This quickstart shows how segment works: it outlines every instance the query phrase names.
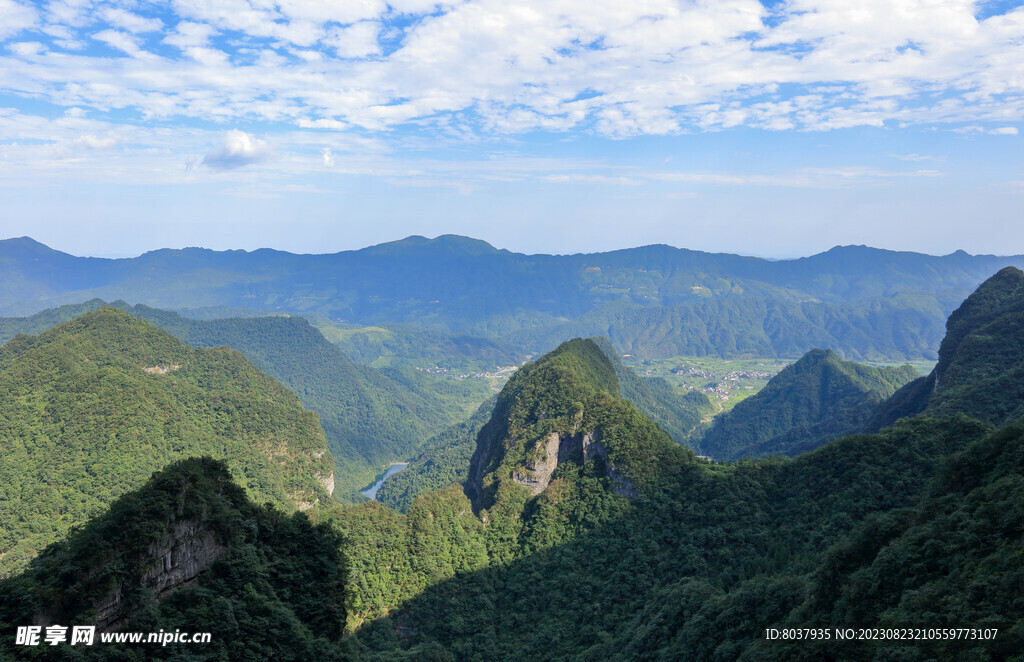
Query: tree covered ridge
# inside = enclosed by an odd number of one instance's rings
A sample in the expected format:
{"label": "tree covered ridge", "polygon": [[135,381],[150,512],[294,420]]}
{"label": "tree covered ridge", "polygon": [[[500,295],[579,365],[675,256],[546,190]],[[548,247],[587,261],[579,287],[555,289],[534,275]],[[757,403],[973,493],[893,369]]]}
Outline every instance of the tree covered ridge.
{"label": "tree covered ridge", "polygon": [[[208,457],[177,461],[155,473],[143,486],[116,499],[105,513],[45,549],[20,576],[0,582],[0,625],[5,633],[27,624],[98,624],[98,630],[211,632],[210,644],[131,645],[96,644],[90,647],[61,645],[56,649],[15,646],[13,635],[0,641],[0,649],[5,659],[44,659],[55,652],[67,660],[221,659],[226,660],[276,659],[300,661],[349,659],[339,645],[344,613],[345,562],[340,552],[344,541],[330,524],[313,524],[304,513],[287,514],[270,505],[255,505],[234,481],[226,464]],[[174,575],[194,564],[199,574]],[[170,550],[167,557],[155,558],[155,550]]]}
{"label": "tree covered ridge", "polygon": [[[498,658],[559,660],[796,659],[1019,659],[1024,646],[1022,521],[1019,505],[1024,483],[1024,428],[1012,424],[998,429],[962,413],[914,415],[881,432],[843,437],[797,457],[747,460],[730,464],[708,463],[677,448],[646,467],[654,477],[634,500],[614,495],[598,462],[560,462],[546,488],[537,495],[501,480],[491,505],[474,518],[463,495],[450,490],[422,496],[409,507],[416,517],[388,514],[394,536],[384,548],[368,549],[366,535],[382,508],[353,513],[352,536],[363,568],[357,575],[360,586],[372,586],[374,555],[411,556],[416,560],[375,587],[375,608],[366,611],[355,641],[369,659],[481,660]],[[997,628],[996,640],[958,640],[770,641],[763,634],[769,627]],[[504,415],[517,426],[491,421],[517,462],[530,462],[524,447],[547,418]],[[1023,334],[1024,320],[1001,314],[979,327],[1012,347]],[[1021,368],[1021,357],[1004,364],[988,363],[988,379],[1002,379]],[[552,370],[547,374],[571,381],[552,392],[575,395],[587,380]],[[606,390],[603,408],[621,421],[629,419]],[[1012,409],[1021,400],[1008,390],[987,394]],[[522,413],[545,400],[523,388]],[[448,550],[476,550],[460,567]],[[441,541],[437,554],[415,541]],[[554,429],[575,421],[560,411]],[[392,593],[383,586],[417,587]],[[535,367],[538,388],[546,373]],[[499,405],[512,412],[511,397]]]}
{"label": "tree covered ridge", "polygon": [[19,568],[41,548],[65,535],[69,529],[102,512],[115,498],[143,484],[150,474],[174,460],[210,454],[227,461],[249,494],[289,510],[332,500],[327,490],[334,466],[317,415],[303,410],[296,397],[234,350],[193,348],[161,330],[116,308],[101,308],[36,336],[19,336],[0,349],[0,529],[4,573]]}
{"label": "tree covered ridge", "polygon": [[[305,407],[318,412],[335,462],[336,498],[350,503],[362,500],[358,492],[389,462],[411,457],[423,441],[464,416],[466,405],[484,400],[487,388],[478,382],[445,380],[408,368],[375,369],[353,363],[343,351],[329,341],[304,318],[292,316],[237,317],[211,320],[191,319],[169,311],[117,301],[110,305],[146,320],[191,345],[198,347],[230,346],[297,394]],[[38,332],[106,305],[96,298],[81,304],[44,311],[28,318],[0,318],[0,336],[26,330]]]}
{"label": "tree covered ridge", "polygon": [[[453,426],[426,443],[423,452],[414,458],[406,469],[388,479],[377,494],[378,500],[404,513],[416,496],[432,489],[439,489],[453,483],[464,484],[468,478],[470,462],[477,445],[477,435],[492,416],[496,402],[495,398],[481,406],[468,421]],[[690,445],[690,439],[701,427],[703,418],[712,408],[709,398],[704,393],[694,392],[680,394],[663,378],[643,378],[624,365],[607,339],[597,337],[588,339],[603,352],[614,370],[622,397],[635,405],[637,409],[668,433],[678,443],[685,446]]]}
{"label": "tree covered ridge", "polygon": [[612,361],[593,340],[573,339],[520,369],[499,394],[491,419],[480,431],[471,464],[467,492],[478,508],[488,508],[504,493],[517,490],[511,484],[529,482],[530,473],[549,472],[568,454],[580,462],[588,457],[588,445],[606,467],[608,476],[623,475],[631,485],[643,484],[656,473],[651,470],[660,453],[679,449],[665,432],[640,414],[633,404],[619,397],[619,382]]}
{"label": "tree covered ridge", "polygon": [[835,438],[861,431],[871,419],[879,405],[901,387],[917,378],[918,374],[911,366],[877,368],[843,360],[830,350],[815,349],[774,376],[761,391],[740,403],[732,410],[717,417],[696,445],[702,453],[724,461],[774,454],[795,455],[811,450]]}
{"label": "tree covered ridge", "polygon": [[952,313],[947,324],[948,332],[940,347],[938,363],[930,374],[906,385],[879,409],[868,428],[879,429],[902,417],[924,412],[947,415],[956,412],[962,412],[1000,426],[1024,415],[1024,334],[1019,333],[1024,321],[1024,272],[1011,266],[1001,270],[985,282]]}
{"label": "tree covered ridge", "polygon": [[19,285],[0,292],[0,310],[6,315],[35,313],[40,307],[80,302],[92,297],[130,300],[165,309],[233,311],[290,312],[363,325],[409,324],[459,336],[476,336],[502,344],[510,340],[531,352],[543,352],[574,336],[607,335],[620,350],[656,357],[686,354],[797,356],[814,347],[832,347],[847,358],[876,361],[933,358],[947,313],[988,275],[1006,265],[1024,266],[1024,257],[971,256],[961,252],[941,257],[847,246],[803,259],[776,261],[655,246],[586,255],[527,255],[473,248],[475,241],[452,236],[431,240],[403,241],[331,255],[299,256],[272,250],[219,252],[201,249],[161,250],[124,260],[78,258],[51,250],[27,239],[0,241],[0,278]]}

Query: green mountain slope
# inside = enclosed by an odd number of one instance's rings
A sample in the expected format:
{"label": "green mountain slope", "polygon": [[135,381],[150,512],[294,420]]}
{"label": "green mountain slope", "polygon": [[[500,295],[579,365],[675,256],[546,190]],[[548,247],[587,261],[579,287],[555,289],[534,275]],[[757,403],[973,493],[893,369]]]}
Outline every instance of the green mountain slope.
{"label": "green mountain slope", "polygon": [[471,464],[467,492],[478,508],[489,508],[502,501],[502,494],[514,503],[528,493],[535,495],[546,489],[559,465],[569,458],[581,462],[594,457],[602,467],[615,492],[632,494],[655,478],[654,465],[669,458],[676,451],[682,452],[661,429],[640,414],[635,406],[619,397],[619,384],[613,364],[593,341],[577,339],[562,344],[559,348],[520,369],[508,383],[499,396],[492,418],[481,431]]}
{"label": "green mountain slope", "polygon": [[328,339],[336,344],[355,362],[375,366],[396,366],[405,365],[426,368],[441,366],[459,375],[492,370],[496,367],[519,365],[525,354],[521,348],[497,340],[464,335],[456,335],[435,329],[425,329],[406,324],[391,324],[367,327],[338,325],[314,317],[313,323]]}
{"label": "green mountain slope", "polygon": [[[844,437],[798,457],[749,460],[733,464],[709,463],[668,442],[667,436],[617,398],[611,367],[584,341],[574,341],[520,371],[501,394],[493,417],[480,434],[468,484],[471,501],[451,490],[420,496],[405,519],[381,508],[356,510],[348,524],[360,566],[350,585],[355,600],[363,590],[373,600],[360,603],[358,642],[366,659],[416,659],[619,660],[732,659],[1018,659],[1024,638],[1019,586],[1022,564],[1020,507],[1022,430],[1015,426],[993,431],[991,425],[963,415],[915,416],[879,433]],[[828,627],[998,628],[996,640],[817,642],[767,641],[766,628]],[[1014,342],[1024,325],[989,327],[995,320],[980,319],[963,337],[994,327],[992,346]],[[1023,297],[1012,287],[992,299],[989,308],[1011,307]],[[1016,359],[978,377],[1002,379],[1021,367]],[[377,572],[369,559],[408,558],[406,565]],[[395,532],[378,547],[370,547],[369,530]],[[584,450],[596,440],[608,441],[606,457]]]}
{"label": "green mountain slope", "polygon": [[812,350],[772,378],[761,391],[736,405],[734,409],[715,418],[699,443],[702,454],[726,461],[774,454],[797,455],[817,447],[835,438],[860,431],[872,417],[881,402],[893,395],[894,391],[917,378],[917,372],[911,366],[875,368],[841,360],[832,350]]}
{"label": "green mountain slope", "polygon": [[664,379],[659,377],[641,377],[622,363],[619,354],[607,339],[599,336],[590,338],[604,353],[612,365],[618,379],[622,397],[631,402],[646,416],[656,423],[678,443],[685,446],[692,445],[688,442],[701,428],[703,419],[715,410],[707,394],[698,391],[678,392]]}
{"label": "green mountain slope", "polygon": [[[464,483],[468,477],[470,460],[475,449],[479,432],[491,416],[495,405],[492,401],[481,407],[469,421],[452,427],[428,442],[423,452],[411,461],[406,469],[388,479],[377,494],[377,500],[404,512],[416,496],[432,489],[439,489],[453,482]],[[623,364],[607,339],[597,337],[586,340],[601,351],[615,372],[622,396],[669,434],[678,443],[685,445],[690,436],[701,424],[701,418],[712,409],[708,397],[701,393],[678,393],[662,378],[642,378]]]}
{"label": "green mountain slope", "polygon": [[[304,514],[287,515],[271,506],[256,506],[233,480],[226,465],[208,458],[179,461],[154,474],[147,483],[115,500],[106,511],[61,542],[48,546],[23,575],[0,582],[0,630],[13,633],[17,627],[33,623],[44,627],[52,625],[97,625],[98,632],[92,645],[16,646],[13,634],[0,639],[0,655],[3,659],[122,660],[184,659],[229,660],[349,660],[337,645],[344,618],[344,566],[338,533],[326,525],[313,525]],[[100,642],[101,632],[209,632],[210,643],[116,644]]]}
{"label": "green mountain slope", "polygon": [[[488,543],[488,564],[478,569],[432,580],[416,573],[414,568],[449,563],[450,555],[407,544],[403,552],[417,551],[408,578],[392,578],[396,586],[420,580],[427,588],[410,598],[383,595],[382,603],[393,598],[399,607],[361,630],[358,641],[385,660],[403,651],[411,661],[431,646],[439,645],[456,661],[476,658],[613,660],[734,659],[763,638],[764,627],[776,627],[808,598],[812,581],[806,575],[819,566],[827,550],[869,514],[914,505],[942,459],[983,435],[986,428],[970,422],[925,420],[878,435],[850,438],[795,459],[718,466],[687,459],[661,467],[651,489],[632,500],[586,485],[602,479],[601,473],[566,473],[532,501],[520,502],[517,518],[500,506],[487,511],[480,536]],[[429,532],[445,542],[473,531],[457,501],[446,507],[434,494],[430,512],[450,523]]]}
{"label": "green mountain slope", "polygon": [[200,454],[225,459],[239,480],[254,498],[291,510],[330,500],[334,465],[316,414],[304,411],[296,397],[233,349],[195,349],[153,326],[114,308],[102,308],[36,336],[18,336],[0,349],[0,569],[5,573],[19,568],[40,549],[100,512],[119,496],[140,486],[153,472],[176,460]]}
{"label": "green mountain slope", "polygon": [[[484,382],[444,380],[412,369],[375,369],[356,364],[301,317],[278,316],[204,320],[189,319],[172,312],[117,301],[113,305],[146,320],[196,347],[228,346],[241,352],[261,370],[283,383],[299,397],[304,406],[319,413],[336,466],[336,498],[347,502],[363,500],[357,493],[389,462],[408,458],[418,451],[424,441],[464,415],[467,409],[486,398],[489,391]],[[0,318],[0,332],[37,332],[105,304],[98,298],[82,304],[57,308],[26,318]]]}
{"label": "green mountain slope", "polygon": [[[357,501],[356,492],[370,482],[383,465],[412,456],[427,439],[463,416],[467,403],[474,403],[486,397],[487,387],[479,382],[441,380],[417,371],[393,369],[378,370],[355,364],[305,320],[297,317],[265,317],[208,321],[191,321],[182,339],[196,346],[227,345],[242,352],[261,369],[278,379],[296,393],[305,406],[318,412],[337,466],[339,495]],[[136,306],[134,313],[147,318],[153,313]]]}
{"label": "green mountain slope", "polygon": [[573,340],[520,369],[500,393],[489,421],[479,433],[465,491],[473,497],[470,502],[459,485],[417,496],[404,516],[375,504],[345,510],[343,525],[352,545],[350,627],[384,615],[426,588],[465,572],[518,559],[569,540],[626,510],[637,495],[651,492],[658,479],[657,465],[674,466],[695,455],[673,443],[667,434],[641,415],[632,404],[618,397],[619,385],[610,360],[593,341]]}
{"label": "green mountain slope", "polygon": [[942,414],[959,411],[996,424],[1012,421],[1024,415],[1024,334],[1019,333],[1024,323],[1024,271],[1008,266],[989,278],[951,314],[947,324],[947,334],[940,347],[939,360],[931,374],[907,385],[879,410],[870,425],[870,429],[879,429],[902,417],[924,412]]}
{"label": "green mountain slope", "polygon": [[550,321],[510,334],[509,339],[519,344],[550,346],[567,337],[599,335],[607,336],[621,351],[651,358],[662,358],[681,355],[735,357],[796,357],[815,347],[831,347],[848,358],[869,361],[895,361],[919,358],[934,358],[936,348],[942,337],[945,315],[965,292],[951,298],[944,294],[924,293],[898,293],[887,297],[842,303],[834,303],[788,297],[765,298],[739,294],[666,305],[653,305],[621,300],[603,304],[572,320]]}
{"label": "green mountain slope", "polygon": [[[867,519],[832,549],[812,577],[811,600],[794,611],[787,620],[812,627],[843,623],[855,628],[906,628],[965,627],[999,631],[991,640],[972,635],[960,641],[933,637],[919,642],[913,658],[906,655],[906,647],[898,642],[871,640],[852,641],[843,653],[852,659],[885,659],[900,656],[904,659],[1020,659],[1024,643],[1024,594],[1019,589],[1024,563],[1020,541],[1024,535],[1024,427],[1018,424],[991,434],[948,460],[942,467],[920,504]],[[800,647],[784,642],[761,656],[770,659],[810,658],[823,652],[820,642]]]}

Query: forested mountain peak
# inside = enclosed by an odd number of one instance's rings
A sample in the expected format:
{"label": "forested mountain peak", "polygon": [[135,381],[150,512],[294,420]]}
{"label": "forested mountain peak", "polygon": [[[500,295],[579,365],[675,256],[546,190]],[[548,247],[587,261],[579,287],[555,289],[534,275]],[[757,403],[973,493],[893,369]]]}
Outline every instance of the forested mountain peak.
{"label": "forested mountain peak", "polygon": [[761,391],[736,405],[733,410],[717,417],[698,445],[701,452],[723,461],[774,454],[796,455],[815,448],[837,437],[858,432],[866,425],[880,403],[918,375],[911,366],[876,368],[843,360],[833,350],[814,349],[773,377]]}
{"label": "forested mountain peak", "polygon": [[59,252],[27,236],[4,239],[0,240],[0,255],[9,256],[13,256],[33,254],[50,254]]}
{"label": "forested mountain peak", "polygon": [[491,418],[478,435],[477,446],[472,459],[467,490],[477,508],[487,508],[498,502],[520,500],[527,495],[537,495],[547,488],[560,464],[571,461],[579,466],[592,458],[598,462],[612,492],[633,498],[643,483],[654,480],[659,453],[686,453],[673,443],[667,434],[639,412],[633,404],[619,397],[619,382],[612,363],[593,340],[573,339],[520,369],[502,390]]}
{"label": "forested mountain peak", "polygon": [[109,306],[103,306],[95,310],[45,331],[35,338],[21,336],[12,343],[0,350],[0,365],[5,364],[9,357],[35,348],[60,343],[74,344],[76,349],[88,353],[88,360],[100,366],[117,364],[124,365],[135,363],[154,366],[175,364],[179,365],[188,358],[189,348],[169,334],[148,323],[137,318],[120,309]]}
{"label": "forested mountain peak", "polygon": [[1002,269],[984,282],[949,316],[946,326],[947,332],[940,346],[936,374],[941,382],[942,375],[953,361],[955,355],[966,336],[998,318],[1013,313],[1024,311],[1024,272],[1015,267],[1009,266]]}

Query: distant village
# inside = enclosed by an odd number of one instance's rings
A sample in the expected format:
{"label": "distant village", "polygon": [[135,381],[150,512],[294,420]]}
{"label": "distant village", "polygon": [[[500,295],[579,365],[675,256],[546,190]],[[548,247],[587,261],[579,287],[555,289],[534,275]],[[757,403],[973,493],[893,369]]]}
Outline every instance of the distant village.
{"label": "distant village", "polygon": [[474,379],[492,379],[507,380],[518,370],[518,366],[499,366],[493,371],[470,373],[456,375],[452,374],[452,369],[444,367],[436,366],[429,368],[416,367],[416,370],[457,380]]}

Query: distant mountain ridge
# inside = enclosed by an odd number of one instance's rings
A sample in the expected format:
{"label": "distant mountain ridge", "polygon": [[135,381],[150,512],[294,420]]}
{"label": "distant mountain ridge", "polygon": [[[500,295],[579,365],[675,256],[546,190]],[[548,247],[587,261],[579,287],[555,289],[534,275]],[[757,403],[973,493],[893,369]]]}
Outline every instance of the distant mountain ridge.
{"label": "distant mountain ridge", "polygon": [[[56,251],[27,238],[0,241],[0,315],[27,315],[47,307],[90,299],[123,300],[173,310],[219,307],[314,314],[349,323],[404,323],[490,338],[514,337],[542,352],[572,336],[607,335],[617,347],[654,355],[702,352],[800,354],[816,346],[830,346],[850,358],[915,358],[935,351],[946,315],[987,276],[1005,266],[1024,267],[1024,256],[973,256],[960,252],[941,257],[852,246],[838,247],[812,257],[774,261],[728,254],[714,254],[659,245],[601,253],[559,256],[516,254],[470,238],[446,235],[433,239],[414,237],[357,250],[321,255],[298,255],[269,249],[220,251],[195,248],[159,250],[124,259],[80,258]],[[813,329],[787,345],[774,330],[795,312]],[[703,328],[691,332],[676,323],[688,316],[704,319]],[[645,337],[652,314],[666,337]],[[721,343],[722,327],[735,327],[733,342]],[[880,327],[882,339],[866,332]],[[701,342],[701,334],[715,337],[713,342]]]}

